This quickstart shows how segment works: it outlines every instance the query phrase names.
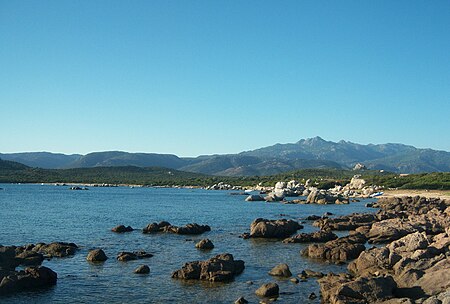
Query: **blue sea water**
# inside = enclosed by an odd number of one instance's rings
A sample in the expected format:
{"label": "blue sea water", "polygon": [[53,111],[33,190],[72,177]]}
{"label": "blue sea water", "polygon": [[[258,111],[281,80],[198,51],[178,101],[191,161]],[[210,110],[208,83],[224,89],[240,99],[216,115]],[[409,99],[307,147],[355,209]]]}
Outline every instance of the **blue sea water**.
{"label": "blue sea water", "polygon": [[[232,303],[242,295],[251,303],[260,302],[254,292],[262,283],[277,282],[280,287],[279,303],[320,303],[319,299],[309,301],[308,296],[312,291],[319,295],[319,286],[313,278],[295,285],[287,279],[277,279],[267,274],[270,269],[280,263],[288,263],[294,276],[306,269],[326,272],[345,272],[346,265],[336,265],[310,260],[301,256],[300,251],[307,245],[301,244],[286,244],[272,240],[245,240],[238,237],[242,232],[249,232],[250,222],[259,217],[271,219],[286,218],[300,220],[310,215],[321,215],[326,212],[342,215],[358,212],[374,212],[364,206],[367,200],[347,205],[287,205],[279,203],[245,202],[245,196],[232,195],[227,191],[208,191],[199,189],[145,188],[116,187],[112,188],[92,188],[88,191],[69,191],[68,187],[48,185],[22,185],[2,184],[0,192],[0,245],[22,245],[31,243],[60,241],[76,243],[81,249],[72,257],[53,259],[42,264],[58,273],[57,286],[42,290],[22,293],[0,298],[0,302],[11,303]],[[211,283],[171,279],[171,273],[190,261],[207,259],[221,253],[231,253],[234,257],[245,261],[245,271],[231,283]],[[110,229],[120,224],[141,228],[152,222],[158,222],[164,220],[179,226],[194,222],[211,226],[211,231],[198,236],[187,236],[162,233],[147,235],[138,230],[123,234],[112,233]],[[117,252],[143,250],[153,253],[154,257],[138,261],[120,262],[116,260]],[[86,261],[88,250],[101,247],[109,258],[104,264],[94,265]],[[201,251],[195,248],[195,243],[203,238],[210,238],[216,247],[210,251]],[[141,264],[148,264],[152,271],[146,276],[134,274],[133,270]],[[298,233],[315,231],[310,222],[304,222],[305,228]]]}

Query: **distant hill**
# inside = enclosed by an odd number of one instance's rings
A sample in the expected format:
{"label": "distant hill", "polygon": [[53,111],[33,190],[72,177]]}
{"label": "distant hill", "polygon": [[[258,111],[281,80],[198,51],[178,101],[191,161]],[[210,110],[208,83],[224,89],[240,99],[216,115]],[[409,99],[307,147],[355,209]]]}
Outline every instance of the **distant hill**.
{"label": "distant hill", "polygon": [[0,159],[0,170],[24,170],[29,168],[29,167],[23,164],[16,162],[4,160]]}
{"label": "distant hill", "polygon": [[338,142],[327,141],[319,137],[303,139],[295,143],[279,144],[237,154],[219,155],[205,155],[194,158],[183,158],[169,154],[143,153],[131,153],[118,151],[96,152],[85,155],[74,154],[70,155],[41,152],[18,153],[0,154],[0,158],[19,162],[31,167],[36,167],[53,169],[58,168],[83,168],[125,166],[148,167],[163,167],[185,171],[220,176],[257,176],[276,174],[301,169],[333,168],[338,169],[350,169],[357,163],[362,163],[369,169],[383,170],[400,173],[445,172],[450,172],[450,152],[427,149],[419,149],[408,145],[387,143],[375,145],[373,144],[363,145],[342,140]]}
{"label": "distant hill", "polygon": [[76,154],[68,155],[59,153],[41,152],[26,152],[22,153],[6,153],[4,154],[0,153],[0,159],[18,162],[26,165],[30,167],[37,167],[51,169],[58,168],[62,168],[82,157],[82,155]]}

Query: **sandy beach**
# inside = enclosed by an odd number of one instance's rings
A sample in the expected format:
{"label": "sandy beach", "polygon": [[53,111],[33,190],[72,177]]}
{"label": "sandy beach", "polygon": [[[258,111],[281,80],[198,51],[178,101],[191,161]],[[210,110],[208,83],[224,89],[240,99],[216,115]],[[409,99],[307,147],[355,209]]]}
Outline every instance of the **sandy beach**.
{"label": "sandy beach", "polygon": [[386,197],[399,196],[417,196],[417,195],[426,197],[430,198],[431,197],[438,197],[442,199],[450,199],[450,191],[448,190],[386,190],[382,196]]}

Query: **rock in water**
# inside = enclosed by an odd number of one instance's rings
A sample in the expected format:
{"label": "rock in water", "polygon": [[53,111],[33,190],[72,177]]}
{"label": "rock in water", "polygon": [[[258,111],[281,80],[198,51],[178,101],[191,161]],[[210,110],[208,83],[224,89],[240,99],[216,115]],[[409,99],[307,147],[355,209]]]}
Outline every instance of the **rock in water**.
{"label": "rock in water", "polygon": [[107,260],[108,258],[105,253],[102,249],[95,249],[90,251],[89,250],[88,256],[87,254],[86,260],[92,262],[103,262]]}
{"label": "rock in water", "polygon": [[0,295],[5,294],[28,290],[30,289],[46,287],[51,286],[56,284],[57,280],[57,274],[53,271],[46,267],[41,266],[39,267],[30,267],[25,269],[21,271],[15,272],[4,277],[3,278],[0,283]]}
{"label": "rock in water", "polygon": [[243,297],[241,297],[237,299],[234,303],[235,304],[246,304],[249,302]]}
{"label": "rock in water", "polygon": [[241,274],[245,267],[243,260],[234,260],[233,255],[227,253],[216,256],[206,261],[195,261],[187,263],[180,269],[172,273],[172,278],[192,280],[204,280],[214,282],[226,282],[232,280],[236,275]]}
{"label": "rock in water", "polygon": [[140,266],[134,270],[134,273],[139,274],[146,274],[150,273],[150,269],[148,265],[142,265]]}
{"label": "rock in water", "polygon": [[255,291],[255,293],[257,296],[264,297],[277,297],[279,294],[279,288],[278,284],[274,283],[267,283],[265,284],[264,284]]}
{"label": "rock in water", "polygon": [[121,233],[130,232],[134,230],[131,226],[128,226],[120,225],[118,226],[117,226],[111,229],[112,232]]}
{"label": "rock in water", "polygon": [[283,238],[288,237],[294,233],[298,230],[304,227],[297,222],[292,220],[281,219],[279,220],[270,220],[259,218],[251,222],[250,231],[250,237],[271,238]]}
{"label": "rock in water", "polygon": [[269,275],[283,277],[291,277],[292,275],[288,265],[283,263],[276,266],[270,271],[269,270]]}
{"label": "rock in water", "polygon": [[214,247],[214,246],[211,240],[207,239],[202,239],[202,240],[198,242],[195,246],[196,248],[206,250],[213,249]]}

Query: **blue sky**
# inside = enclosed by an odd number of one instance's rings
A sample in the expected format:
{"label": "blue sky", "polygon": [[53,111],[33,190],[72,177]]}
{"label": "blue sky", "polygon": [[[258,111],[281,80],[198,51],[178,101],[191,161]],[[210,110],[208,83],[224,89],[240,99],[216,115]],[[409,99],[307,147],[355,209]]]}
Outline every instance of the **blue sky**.
{"label": "blue sky", "polygon": [[0,1],[0,152],[41,151],[72,153],[112,150],[169,153],[185,156],[218,153],[233,153],[278,143],[295,142],[302,138],[318,136],[335,141],[342,139],[364,144],[393,142],[450,151],[450,1],[161,1]]}

